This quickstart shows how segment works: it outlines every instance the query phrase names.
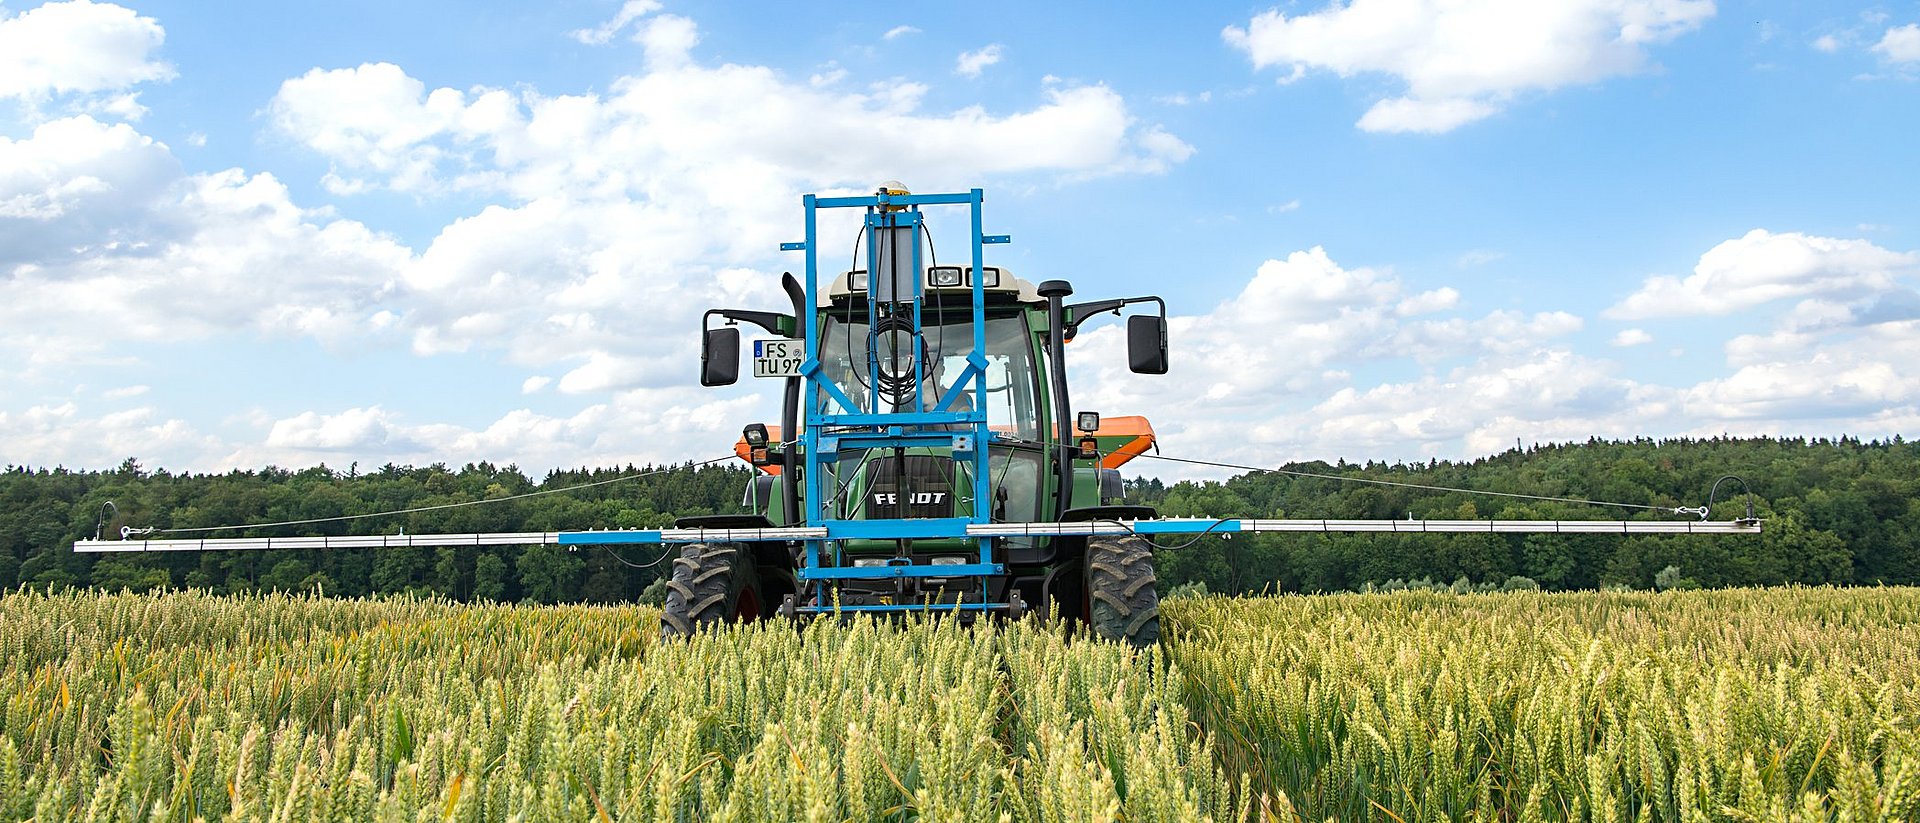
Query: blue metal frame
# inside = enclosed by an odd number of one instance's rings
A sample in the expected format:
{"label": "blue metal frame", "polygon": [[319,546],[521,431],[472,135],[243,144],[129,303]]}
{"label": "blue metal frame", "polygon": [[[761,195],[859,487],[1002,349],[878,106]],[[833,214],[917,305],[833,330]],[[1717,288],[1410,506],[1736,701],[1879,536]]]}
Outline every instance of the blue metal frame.
{"label": "blue metal frame", "polygon": [[[991,538],[975,538],[978,562],[957,566],[923,567],[894,565],[865,567],[828,565],[825,553],[839,554],[840,540],[964,537],[966,524],[989,522],[991,500],[986,446],[993,437],[986,424],[985,278],[975,277],[970,285],[973,338],[965,369],[941,390],[942,402],[933,411],[922,411],[922,381],[914,382],[914,412],[883,411],[878,390],[869,394],[870,407],[861,408],[821,373],[818,292],[820,285],[818,215],[819,209],[864,208],[868,259],[868,330],[870,341],[878,328],[878,304],[871,298],[879,284],[880,236],[904,227],[912,238],[911,268],[913,288],[911,317],[915,374],[927,375],[932,365],[923,361],[921,302],[925,289],[921,226],[923,206],[966,206],[970,212],[970,253],[974,272],[984,270],[983,244],[1009,240],[1004,234],[988,238],[982,234],[983,191],[976,188],[964,193],[912,194],[881,193],[852,197],[803,196],[805,240],[782,248],[805,251],[804,317],[805,362],[801,365],[803,414],[799,444],[803,451],[807,523],[827,526],[829,538],[807,539],[799,581],[813,585],[817,603],[828,603],[827,581],[896,579],[904,577],[975,577],[1004,574],[1004,566],[991,561]],[[939,520],[873,519],[856,521],[830,520],[822,481],[828,464],[840,460],[845,452],[895,448],[937,447],[953,449],[955,461],[970,461],[974,504],[968,517]],[[855,412],[827,415],[816,400],[822,391],[842,408]],[[962,386],[973,393],[972,411],[953,411]],[[869,376],[878,375],[873,346],[868,345]]]}

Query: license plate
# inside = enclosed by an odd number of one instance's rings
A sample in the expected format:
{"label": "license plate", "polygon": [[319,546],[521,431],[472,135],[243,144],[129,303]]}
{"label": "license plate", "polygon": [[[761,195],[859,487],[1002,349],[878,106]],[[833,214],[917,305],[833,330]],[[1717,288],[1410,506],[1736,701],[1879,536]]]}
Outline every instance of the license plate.
{"label": "license plate", "polygon": [[758,377],[768,377],[783,378],[800,376],[800,368],[804,360],[804,341],[789,339],[765,339],[753,341],[753,376]]}

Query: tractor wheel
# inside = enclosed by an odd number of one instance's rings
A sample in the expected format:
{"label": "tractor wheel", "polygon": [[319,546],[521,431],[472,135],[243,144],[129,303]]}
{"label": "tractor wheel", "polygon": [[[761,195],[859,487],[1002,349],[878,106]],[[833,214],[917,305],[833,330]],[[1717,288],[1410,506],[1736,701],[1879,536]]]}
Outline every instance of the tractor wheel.
{"label": "tractor wheel", "polygon": [[761,606],[752,550],[738,543],[694,544],[685,546],[675,561],[661,618],[662,637],[689,636],[702,628],[728,621],[751,621],[761,618]]}
{"label": "tractor wheel", "polygon": [[1089,609],[1089,619],[1094,635],[1102,639],[1121,641],[1142,649],[1158,642],[1159,633],[1159,601],[1150,543],[1139,534],[1089,537],[1086,555],[1086,587]]}

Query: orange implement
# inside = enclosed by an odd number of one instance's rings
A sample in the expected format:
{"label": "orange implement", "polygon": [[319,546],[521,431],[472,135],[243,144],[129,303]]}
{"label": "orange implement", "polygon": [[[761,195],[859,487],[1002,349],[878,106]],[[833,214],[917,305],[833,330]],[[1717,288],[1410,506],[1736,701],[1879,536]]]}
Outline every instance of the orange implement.
{"label": "orange implement", "polygon": [[[1098,431],[1094,433],[1101,455],[1100,464],[1102,468],[1116,469],[1155,445],[1155,435],[1149,421],[1142,416],[1103,417]],[[1086,434],[1075,428],[1075,440]]]}

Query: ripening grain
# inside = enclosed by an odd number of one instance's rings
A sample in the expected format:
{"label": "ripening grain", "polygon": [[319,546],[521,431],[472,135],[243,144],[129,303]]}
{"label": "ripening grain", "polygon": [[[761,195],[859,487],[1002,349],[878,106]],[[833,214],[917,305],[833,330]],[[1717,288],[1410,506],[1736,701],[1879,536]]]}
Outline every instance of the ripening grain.
{"label": "ripening grain", "polygon": [[1383,820],[1920,820],[1920,591],[1785,589],[1675,594],[1368,595],[1167,601],[1168,642],[1148,652],[1075,639],[1032,623],[962,627],[943,619],[754,624],[661,644],[647,608],[469,606],[435,601],[332,601],[295,598],[14,593],[0,601],[0,819],[71,820]]}
{"label": "ripening grain", "polygon": [[1781,589],[1654,594],[1367,595],[1176,601],[1168,606],[1172,655],[1197,716],[1217,737],[1224,766],[1253,773],[1258,788],[1306,819],[1467,820],[1920,820],[1920,591]]}
{"label": "ripening grain", "polygon": [[323,820],[1088,820],[1124,811],[1131,819],[1196,820],[1233,807],[1204,741],[1178,704],[1178,682],[1153,655],[1136,656],[1117,646],[1077,643],[1033,626],[968,629],[939,619],[892,624],[822,620],[798,631],[785,622],[735,627],[682,642],[658,643],[655,612],[641,608],[518,608],[411,601],[351,602],[255,597],[12,594],[0,600],[0,679],[8,699],[0,726],[0,819]]}

